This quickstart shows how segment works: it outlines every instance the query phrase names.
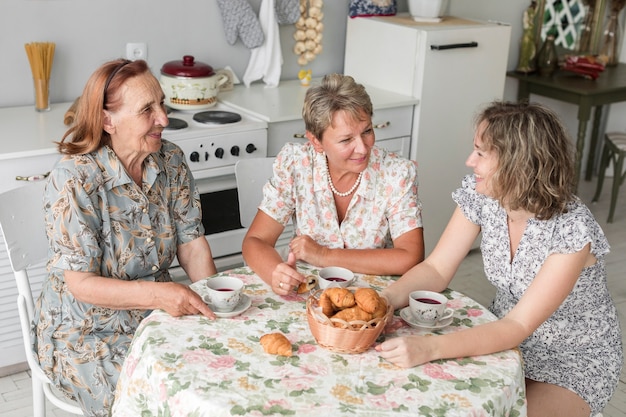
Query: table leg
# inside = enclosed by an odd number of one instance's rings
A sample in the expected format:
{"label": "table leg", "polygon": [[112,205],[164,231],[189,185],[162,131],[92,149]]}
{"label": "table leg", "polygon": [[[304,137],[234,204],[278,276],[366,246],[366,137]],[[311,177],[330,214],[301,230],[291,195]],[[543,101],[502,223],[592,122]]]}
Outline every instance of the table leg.
{"label": "table leg", "polygon": [[579,119],[577,138],[576,143],[575,166],[575,187],[574,191],[577,192],[581,171],[582,162],[582,158],[586,133],[586,129],[588,120],[586,119]]}
{"label": "table leg", "polygon": [[599,138],[599,134],[600,126],[602,119],[603,106],[598,104],[595,108],[594,117],[590,141],[590,146],[585,175],[585,180],[589,182],[592,178],[595,162],[595,156],[597,145]]}

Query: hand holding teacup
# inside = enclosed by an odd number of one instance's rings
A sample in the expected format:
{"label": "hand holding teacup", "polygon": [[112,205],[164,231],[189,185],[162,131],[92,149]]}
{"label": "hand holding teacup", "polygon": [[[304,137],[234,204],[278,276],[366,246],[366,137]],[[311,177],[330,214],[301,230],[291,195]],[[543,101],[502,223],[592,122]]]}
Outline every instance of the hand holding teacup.
{"label": "hand holding teacup", "polygon": [[434,325],[441,321],[448,319],[453,316],[453,310],[446,307],[448,300],[443,294],[431,291],[420,290],[411,292],[409,296],[409,305],[411,314],[417,323],[428,325]]}

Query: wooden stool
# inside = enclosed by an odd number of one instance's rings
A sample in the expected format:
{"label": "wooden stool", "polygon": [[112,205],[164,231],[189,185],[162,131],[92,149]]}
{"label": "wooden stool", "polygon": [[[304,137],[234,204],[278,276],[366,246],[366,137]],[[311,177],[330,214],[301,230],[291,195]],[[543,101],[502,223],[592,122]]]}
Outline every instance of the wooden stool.
{"label": "wooden stool", "polygon": [[598,182],[596,192],[591,202],[596,202],[601,194],[606,169],[610,161],[612,161],[614,169],[610,206],[607,222],[612,223],[620,185],[624,182],[626,175],[623,171],[624,161],[626,154],[626,132],[610,132],[605,134],[605,139],[600,164],[600,170],[598,176]]}

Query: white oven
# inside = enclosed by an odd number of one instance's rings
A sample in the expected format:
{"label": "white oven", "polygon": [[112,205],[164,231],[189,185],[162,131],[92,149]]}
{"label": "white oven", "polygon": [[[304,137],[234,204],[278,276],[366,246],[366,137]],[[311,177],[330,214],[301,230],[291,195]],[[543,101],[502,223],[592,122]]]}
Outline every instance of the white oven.
{"label": "white oven", "polygon": [[[220,271],[242,265],[241,247],[243,238],[247,230],[240,224],[236,181],[234,171],[234,165],[239,159],[265,157],[267,153],[267,124],[263,121],[220,103],[206,110],[192,111],[171,111],[168,115],[171,123],[163,133],[163,138],[172,141],[181,147],[185,154],[200,194],[206,238],[210,244],[216,266]],[[171,272],[174,280],[184,279],[184,273],[181,268],[172,268]]]}

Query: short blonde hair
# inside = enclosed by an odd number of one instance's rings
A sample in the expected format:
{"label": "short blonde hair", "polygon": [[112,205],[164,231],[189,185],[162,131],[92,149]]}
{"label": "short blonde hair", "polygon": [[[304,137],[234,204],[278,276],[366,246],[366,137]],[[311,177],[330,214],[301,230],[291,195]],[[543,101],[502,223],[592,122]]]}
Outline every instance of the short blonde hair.
{"label": "short blonde hair", "polygon": [[334,114],[338,111],[344,111],[356,120],[362,120],[373,115],[373,107],[369,96],[364,86],[356,82],[351,76],[339,74],[329,74],[323,77],[320,85],[310,87],[306,92],[302,114],[306,130],[312,133],[321,142],[324,131],[331,125]]}
{"label": "short blonde hair", "polygon": [[478,115],[476,126],[485,122],[485,128],[481,138],[486,150],[495,151],[498,159],[498,165],[492,181],[494,197],[513,210],[522,209],[534,213],[538,219],[550,219],[555,215],[566,211],[566,206],[574,197],[573,193],[575,182],[574,155],[572,142],[557,114],[545,106],[535,103],[527,103],[493,102]]}

